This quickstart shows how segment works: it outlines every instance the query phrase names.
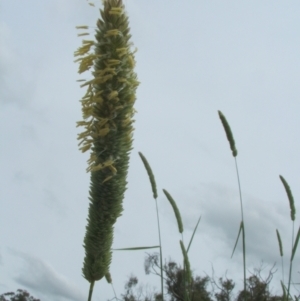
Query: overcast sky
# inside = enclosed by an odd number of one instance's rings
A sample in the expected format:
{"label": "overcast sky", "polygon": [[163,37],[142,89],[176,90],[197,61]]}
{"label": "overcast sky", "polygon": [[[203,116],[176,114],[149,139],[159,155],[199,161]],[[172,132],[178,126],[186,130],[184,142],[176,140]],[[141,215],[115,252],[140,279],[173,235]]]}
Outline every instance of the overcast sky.
{"label": "overcast sky", "polygon": [[[238,286],[242,285],[242,255],[240,242],[234,257],[230,259],[241,219],[238,189],[234,161],[217,110],[223,112],[231,126],[238,151],[238,161],[243,197],[246,234],[247,267],[250,272],[263,261],[269,270],[276,261],[278,270],[271,285],[273,293],[280,293],[281,265],[275,229],[280,231],[284,249],[285,279],[287,279],[292,237],[289,203],[279,175],[283,175],[291,187],[295,200],[296,212],[300,213],[300,120],[299,116],[300,108],[300,1],[257,0],[245,1],[192,1],[124,0],[129,18],[133,43],[138,49],[136,70],[140,84],[137,91],[134,142],[131,158],[123,214],[116,222],[113,248],[158,245],[155,206],[148,178],[138,154],[142,151],[152,166],[159,190],[158,204],[161,220],[164,258],[182,262],[177,225],[171,207],[162,192],[163,188],[168,190],[176,201],[181,212],[185,228],[184,238],[187,243],[200,214],[202,218],[190,252],[191,265],[197,275],[211,275],[213,265],[217,278],[226,275],[235,280]],[[79,100],[85,92],[75,80],[83,77],[78,75],[73,53],[82,44],[74,26],[81,25],[95,26],[102,1],[95,1],[96,8],[90,7],[85,0],[16,1],[0,1],[0,139],[1,143],[0,236],[0,294],[22,288],[44,301],[87,300],[89,284],[81,275],[84,254],[83,241],[88,210],[89,175],[86,171],[88,155],[78,151],[76,121],[81,120],[81,106]],[[144,274],[145,251],[119,252],[113,254],[111,272],[117,295],[123,294],[125,281],[132,272],[144,283],[159,287],[159,278]],[[114,298],[112,287],[103,280],[95,284],[93,300],[98,301]],[[300,249],[294,261],[294,281],[300,283]],[[296,214],[295,233],[299,226],[299,215]]]}

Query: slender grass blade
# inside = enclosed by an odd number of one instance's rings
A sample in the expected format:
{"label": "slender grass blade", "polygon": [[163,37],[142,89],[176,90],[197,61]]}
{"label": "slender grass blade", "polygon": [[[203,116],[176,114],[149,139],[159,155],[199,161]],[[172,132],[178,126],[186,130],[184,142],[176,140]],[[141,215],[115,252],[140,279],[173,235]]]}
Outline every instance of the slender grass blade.
{"label": "slender grass blade", "polygon": [[131,251],[138,250],[143,250],[147,249],[160,248],[160,246],[150,246],[148,247],[136,247],[126,248],[112,249],[114,251],[131,250]]}
{"label": "slender grass blade", "polygon": [[232,253],[231,258],[232,258],[236,248],[239,238],[241,231],[243,227],[243,222],[241,221],[239,230],[235,245]]}
{"label": "slender grass blade", "polygon": [[198,226],[201,219],[201,216],[200,216],[195,227],[192,235],[187,249],[187,254],[188,252],[192,242]]}
{"label": "slender grass blade", "polygon": [[293,261],[294,256],[296,252],[298,243],[299,242],[300,234],[300,227],[299,227],[295,241],[292,252],[291,261]]}

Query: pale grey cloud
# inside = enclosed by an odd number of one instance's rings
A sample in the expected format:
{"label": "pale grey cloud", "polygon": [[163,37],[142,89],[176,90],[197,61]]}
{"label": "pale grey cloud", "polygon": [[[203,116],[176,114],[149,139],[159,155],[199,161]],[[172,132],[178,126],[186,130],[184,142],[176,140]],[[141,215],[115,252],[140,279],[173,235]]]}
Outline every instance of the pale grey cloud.
{"label": "pale grey cloud", "polygon": [[69,281],[68,279],[58,272],[50,265],[46,262],[34,256],[19,251],[11,250],[10,249],[10,253],[15,256],[22,259],[24,264],[18,273],[19,274],[13,278],[18,283],[41,294],[50,300],[51,298],[57,300],[75,300],[82,301],[85,297],[75,284]]}
{"label": "pale grey cloud", "polygon": [[0,104],[9,105],[15,104],[22,109],[27,108],[30,104],[35,91],[33,68],[28,60],[22,60],[19,52],[12,45],[11,37],[13,34],[11,30],[7,24],[1,22],[0,27],[0,38],[1,42],[0,61]]}
{"label": "pale grey cloud", "polygon": [[48,208],[52,211],[57,215],[61,217],[65,217],[67,213],[66,205],[59,199],[58,198],[54,192],[49,189],[45,188],[43,190],[44,197],[43,198],[43,202],[47,208]]}

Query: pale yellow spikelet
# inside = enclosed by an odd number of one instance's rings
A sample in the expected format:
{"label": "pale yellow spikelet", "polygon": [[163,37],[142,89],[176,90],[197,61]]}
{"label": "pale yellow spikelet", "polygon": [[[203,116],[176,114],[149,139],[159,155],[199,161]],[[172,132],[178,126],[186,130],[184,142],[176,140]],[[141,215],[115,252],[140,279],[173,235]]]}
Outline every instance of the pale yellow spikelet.
{"label": "pale yellow spikelet", "polygon": [[82,36],[86,36],[90,34],[91,33],[86,33],[88,32],[84,33],[77,34],[78,37]]}
{"label": "pale yellow spikelet", "polygon": [[135,66],[135,62],[131,55],[129,55],[128,58],[129,64],[131,68],[134,68]]}
{"label": "pale yellow spikelet", "polygon": [[114,173],[118,172],[117,171],[115,167],[113,165],[115,162],[116,161],[110,158],[103,163],[98,164],[98,165],[91,168],[91,171],[95,172],[96,171],[101,170],[105,168],[109,168]]}
{"label": "pale yellow spikelet", "polygon": [[116,36],[120,34],[121,34],[119,30],[117,29],[111,29],[113,30],[109,30],[107,31],[105,36],[107,37],[112,36]]}
{"label": "pale yellow spikelet", "polygon": [[108,181],[113,178],[113,176],[109,176],[105,178],[102,182],[102,184]]}
{"label": "pale yellow spikelet", "polygon": [[112,15],[120,15],[124,12],[123,11],[122,7],[111,7],[111,9],[108,13]]}
{"label": "pale yellow spikelet", "polygon": [[[81,56],[89,52],[92,46],[94,46],[95,42],[91,40],[83,40],[82,42],[82,46],[77,49],[74,53],[75,58],[77,56]],[[76,62],[79,60],[74,61]]]}
{"label": "pale yellow spikelet", "polygon": [[128,53],[128,49],[123,47],[124,48],[117,48],[116,51],[117,52],[119,57],[121,57],[127,54]]}
{"label": "pale yellow spikelet", "polygon": [[122,123],[122,126],[125,127],[132,122],[132,116],[129,116],[129,117],[125,119]]}
{"label": "pale yellow spikelet", "polygon": [[118,96],[118,92],[117,91],[113,91],[108,95],[107,99],[108,97],[109,100],[114,99]]}
{"label": "pale yellow spikelet", "polygon": [[98,134],[100,137],[104,137],[105,136],[109,133],[110,130],[107,126],[106,128],[99,130]]}
{"label": "pale yellow spikelet", "polygon": [[122,77],[119,77],[117,78],[118,82],[124,83],[128,83],[127,79]]}
{"label": "pale yellow spikelet", "polygon": [[80,121],[76,122],[76,127],[83,126],[88,126],[89,124],[89,122],[85,121]]}
{"label": "pale yellow spikelet", "polygon": [[88,29],[89,27],[85,25],[80,25],[82,26],[76,26],[76,29]]}
{"label": "pale yellow spikelet", "polygon": [[83,153],[90,149],[92,145],[90,144],[86,144],[88,145],[85,145],[78,149],[82,152]]}
{"label": "pale yellow spikelet", "polygon": [[111,15],[120,15],[123,13],[121,12],[110,10],[109,13]]}
{"label": "pale yellow spikelet", "polygon": [[108,62],[109,66],[118,65],[122,62],[121,61],[116,59],[109,59],[108,61],[107,59],[107,64]]}

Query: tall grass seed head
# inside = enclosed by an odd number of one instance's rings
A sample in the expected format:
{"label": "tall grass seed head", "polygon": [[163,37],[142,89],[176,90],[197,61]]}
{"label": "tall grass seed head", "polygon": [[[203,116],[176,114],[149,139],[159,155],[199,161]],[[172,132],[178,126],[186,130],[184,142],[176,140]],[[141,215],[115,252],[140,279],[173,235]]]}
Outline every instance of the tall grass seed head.
{"label": "tall grass seed head", "polygon": [[[104,8],[100,10],[101,17],[97,22],[95,40],[83,40],[82,45],[75,53],[79,67],[80,74],[93,68],[91,79],[84,82],[81,86],[86,88],[86,92],[81,100],[83,120],[78,122],[77,126],[83,127],[83,130],[78,136],[80,150],[83,152],[90,151],[87,172],[90,172],[91,180],[89,195],[89,206],[88,221],[84,241],[85,255],[83,267],[83,276],[91,283],[102,278],[108,274],[112,256],[111,248],[113,240],[113,226],[123,210],[122,202],[127,185],[126,181],[129,163],[129,155],[132,148],[133,123],[135,96],[138,83],[134,70],[134,52],[131,48],[129,23],[121,0],[104,0]],[[87,30],[83,25],[79,29]]]}

